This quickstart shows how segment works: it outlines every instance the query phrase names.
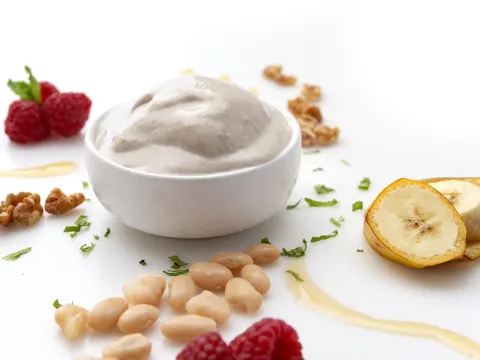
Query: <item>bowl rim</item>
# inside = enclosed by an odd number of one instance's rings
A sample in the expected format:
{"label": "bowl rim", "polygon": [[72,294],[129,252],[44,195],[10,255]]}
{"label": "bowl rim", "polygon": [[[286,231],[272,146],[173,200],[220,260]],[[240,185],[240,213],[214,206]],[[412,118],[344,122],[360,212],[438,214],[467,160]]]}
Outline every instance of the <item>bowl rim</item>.
{"label": "bowl rim", "polygon": [[131,174],[149,178],[168,180],[181,180],[185,181],[194,180],[205,180],[227,178],[243,175],[254,172],[262,168],[267,167],[283,159],[301,143],[301,132],[299,124],[293,115],[286,111],[281,109],[267,101],[261,100],[261,101],[279,111],[285,119],[292,132],[291,138],[287,146],[274,158],[266,162],[256,166],[228,171],[214,173],[186,175],[184,174],[160,174],[128,168],[115,162],[101,154],[94,144],[93,140],[94,134],[98,128],[98,124],[109,112],[133,102],[133,100],[129,100],[118,104],[105,111],[99,116],[93,120],[89,120],[84,142],[88,151],[104,163],[117,169]]}

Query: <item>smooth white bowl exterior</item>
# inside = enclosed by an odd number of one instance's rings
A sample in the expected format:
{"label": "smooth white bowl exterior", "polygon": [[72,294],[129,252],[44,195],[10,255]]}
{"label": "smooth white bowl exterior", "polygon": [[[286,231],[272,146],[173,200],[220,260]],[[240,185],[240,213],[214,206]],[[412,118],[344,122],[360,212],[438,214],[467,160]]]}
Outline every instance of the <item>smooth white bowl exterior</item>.
{"label": "smooth white bowl exterior", "polygon": [[[94,146],[95,135],[99,123],[105,115],[93,121],[89,126],[86,137],[87,156],[86,163],[92,188],[99,200],[106,209],[129,227],[151,234],[177,238],[202,238],[226,235],[247,229],[259,224],[268,219],[284,208],[298,177],[301,158],[301,136],[297,122],[288,114],[284,114],[292,128],[292,140],[283,153],[270,162],[251,169],[201,176],[182,176],[150,174],[123,167],[103,157]],[[121,115],[129,108],[122,105],[111,110]]]}

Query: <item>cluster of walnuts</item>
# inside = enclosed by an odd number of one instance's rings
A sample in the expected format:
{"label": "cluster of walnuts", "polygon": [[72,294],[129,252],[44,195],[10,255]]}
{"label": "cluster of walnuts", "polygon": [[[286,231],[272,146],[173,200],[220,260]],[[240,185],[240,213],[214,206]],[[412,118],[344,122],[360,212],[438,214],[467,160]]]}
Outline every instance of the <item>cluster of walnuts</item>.
{"label": "cluster of walnuts", "polygon": [[[321,91],[320,86],[308,84],[303,84],[302,95],[288,101],[288,109],[296,118],[300,126],[302,134],[302,146],[309,147],[319,145],[323,146],[335,143],[338,139],[340,131],[338,127],[332,127],[322,124],[323,118],[319,105],[313,104],[321,99]],[[295,77],[282,74],[282,66],[276,65],[266,66],[263,72],[264,76],[280,85],[287,86],[295,85],[298,81]]]}
{"label": "cluster of walnuts", "polygon": [[47,197],[44,208],[41,203],[41,199],[39,194],[27,192],[20,192],[16,195],[11,193],[7,195],[5,200],[0,203],[0,225],[5,227],[14,224],[25,226],[31,226],[38,222],[43,214],[44,210],[53,215],[59,215],[67,212],[77,207],[85,201],[85,196],[81,193],[76,193],[68,196],[58,188],[54,188]]}

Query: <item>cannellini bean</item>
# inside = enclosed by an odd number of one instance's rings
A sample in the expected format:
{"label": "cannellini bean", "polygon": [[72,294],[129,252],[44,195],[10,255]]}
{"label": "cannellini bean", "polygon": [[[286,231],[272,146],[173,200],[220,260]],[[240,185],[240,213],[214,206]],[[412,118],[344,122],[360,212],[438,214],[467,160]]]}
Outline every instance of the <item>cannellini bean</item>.
{"label": "cannellini bean", "polygon": [[244,279],[250,282],[255,289],[262,294],[265,294],[270,288],[270,281],[264,270],[259,266],[254,264],[250,264],[242,268],[240,276]]}
{"label": "cannellini bean", "polygon": [[216,254],[210,258],[209,262],[217,263],[222,265],[230,269],[234,275],[239,274],[241,269],[248,264],[253,264],[253,260],[251,256],[245,253],[239,252],[222,252]]}
{"label": "cannellini bean", "polygon": [[225,287],[228,281],[233,278],[232,272],[226,267],[222,265],[216,263],[206,262],[198,262],[191,265],[189,272],[190,276],[197,286],[203,289],[213,291],[217,291],[225,289]]}
{"label": "cannellini bean", "polygon": [[61,329],[65,336],[70,339],[78,338],[81,334],[85,331],[88,318],[88,311],[85,309],[79,306],[71,304],[65,304],[55,311],[55,320],[57,324]]}
{"label": "cannellini bean", "polygon": [[185,275],[181,275],[176,277],[169,281],[168,290],[169,288],[168,297],[168,302],[173,311],[180,312],[184,312],[186,303],[193,297],[196,295],[196,286],[194,282],[191,277]]}
{"label": "cannellini bean", "polygon": [[273,245],[260,243],[261,244],[255,244],[245,248],[244,252],[252,257],[255,264],[267,264],[275,262],[280,256],[280,250]]}
{"label": "cannellini bean", "polygon": [[246,280],[242,278],[233,278],[227,283],[225,291],[225,297],[229,304],[233,307],[240,311],[249,313],[253,313],[257,312],[263,303],[263,298],[261,294]]}
{"label": "cannellini bean", "polygon": [[218,324],[224,323],[230,318],[231,314],[231,309],[227,301],[223,298],[221,298],[209,291],[205,290],[200,294],[191,298],[187,303],[186,306],[187,313],[207,317],[212,319]]}
{"label": "cannellini bean", "polygon": [[209,318],[197,315],[180,315],[182,316],[175,317],[162,324],[161,331],[164,336],[175,341],[188,341],[204,333],[216,330],[216,322]]}
{"label": "cannellini bean", "polygon": [[103,332],[110,331],[116,328],[118,320],[124,311],[128,309],[128,304],[124,298],[116,297],[111,297],[113,298],[108,298],[96,304],[91,310],[89,314],[87,324],[93,329],[97,331]]}
{"label": "cannellini bean", "polygon": [[143,275],[136,279],[129,280],[123,287],[123,293],[128,303],[133,305],[140,304],[147,304],[155,306],[159,306],[161,302],[161,297],[162,297],[166,287],[166,280],[160,275],[154,275],[146,274],[148,275]]}
{"label": "cannellini bean", "polygon": [[154,324],[160,315],[160,312],[158,308],[154,306],[146,304],[139,304],[131,306],[119,317],[118,322],[118,329],[125,334],[140,333],[144,331]]}
{"label": "cannellini bean", "polygon": [[119,360],[147,360],[150,356],[152,345],[148,338],[141,334],[130,334],[124,336],[105,347],[103,353],[103,357],[111,357],[115,358]]}

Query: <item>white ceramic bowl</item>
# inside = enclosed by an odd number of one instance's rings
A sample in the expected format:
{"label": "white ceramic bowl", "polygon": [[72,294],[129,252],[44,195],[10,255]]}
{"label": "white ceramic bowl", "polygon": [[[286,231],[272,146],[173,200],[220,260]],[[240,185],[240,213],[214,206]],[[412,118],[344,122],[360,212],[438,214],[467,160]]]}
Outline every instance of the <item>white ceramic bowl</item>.
{"label": "white ceramic bowl", "polygon": [[281,154],[271,161],[257,167],[229,172],[204,175],[187,176],[183,175],[161,175],[143,172],[124,167],[106,158],[97,150],[95,141],[100,125],[108,127],[109,122],[128,115],[132,103],[124,103],[110,110],[89,124],[85,140],[87,151],[86,163],[92,188],[102,205],[112,214],[117,217],[127,226],[151,234],[177,238],[202,238],[219,236],[238,232],[252,227],[268,219],[284,208],[298,177],[301,158],[301,134],[297,121],[288,113],[282,111],[292,129],[291,141]]}

